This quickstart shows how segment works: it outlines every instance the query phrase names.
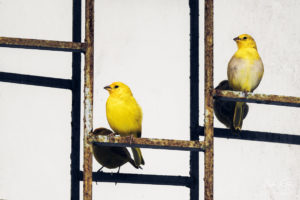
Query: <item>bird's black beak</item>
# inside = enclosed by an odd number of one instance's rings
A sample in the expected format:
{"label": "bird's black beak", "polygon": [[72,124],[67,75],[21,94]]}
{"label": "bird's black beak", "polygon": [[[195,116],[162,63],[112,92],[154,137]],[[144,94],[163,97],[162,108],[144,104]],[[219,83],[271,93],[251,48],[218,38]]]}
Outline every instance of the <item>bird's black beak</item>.
{"label": "bird's black beak", "polygon": [[112,88],[108,85],[109,86],[105,86],[104,89],[108,91],[110,91]]}
{"label": "bird's black beak", "polygon": [[234,41],[237,41],[241,39],[238,37],[233,38]]}

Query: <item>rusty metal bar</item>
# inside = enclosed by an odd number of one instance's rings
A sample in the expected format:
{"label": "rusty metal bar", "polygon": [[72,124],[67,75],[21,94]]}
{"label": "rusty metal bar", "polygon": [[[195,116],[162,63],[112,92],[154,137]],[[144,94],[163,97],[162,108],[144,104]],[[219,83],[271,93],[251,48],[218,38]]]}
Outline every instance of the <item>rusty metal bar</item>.
{"label": "rusty metal bar", "polygon": [[215,98],[221,98],[222,100],[235,101],[240,101],[254,103],[266,104],[275,105],[285,106],[296,107],[300,107],[300,97],[285,96],[273,95],[257,94],[251,93],[247,93],[247,97],[245,97],[245,94],[241,92],[225,90],[214,90],[214,94]]}
{"label": "rusty metal bar", "polygon": [[83,168],[84,172],[83,183],[83,200],[92,200],[92,144],[88,142],[88,137],[90,133],[93,129],[93,93],[94,71],[94,0],[86,0],[85,3],[85,42],[87,46],[86,49],[85,56],[84,79],[84,143],[83,141],[84,147],[84,164]]}
{"label": "rusty metal bar", "polygon": [[[240,134],[232,134],[231,130],[230,129],[220,128],[214,128],[214,137],[224,138],[229,139],[235,139],[246,140],[262,142],[269,142],[287,144],[300,145],[300,135],[285,134],[277,133],[260,132],[256,131],[242,130]],[[199,127],[198,131],[199,135],[204,136],[204,127]]]}
{"label": "rusty metal bar", "polygon": [[[71,200],[80,200],[80,136],[81,114],[81,52],[73,52],[72,55],[72,114],[72,120],[71,124],[72,128],[71,133]],[[81,24],[82,4],[81,0],[73,0],[72,5],[73,3],[72,14],[72,42],[81,42]]]}
{"label": "rusty metal bar", "polygon": [[77,42],[66,42],[60,41],[44,40],[30,39],[14,38],[4,37],[0,37],[0,47],[20,48],[29,49],[49,50],[56,51],[77,52],[84,52],[85,50],[85,46],[87,46],[83,43]]}
{"label": "rusty metal bar", "polygon": [[214,143],[213,112],[213,93],[214,89],[213,82],[213,0],[205,0],[205,115],[204,124],[205,142],[207,146],[205,153],[205,174],[204,178],[205,186],[205,190],[204,194],[205,200],[213,200],[213,178],[214,156]]}
{"label": "rusty metal bar", "polygon": [[24,84],[31,85],[48,87],[64,89],[72,89],[72,81],[68,79],[64,79],[47,77],[37,76],[31,75],[27,75],[12,73],[4,72],[0,72],[0,81],[5,82],[15,83],[20,84]]}
{"label": "rusty metal bar", "polygon": [[[135,147],[147,148],[158,149],[181,150],[192,151],[204,151],[205,147],[204,142],[200,141],[194,141],[174,140],[160,139],[138,138],[132,138],[132,140],[128,137],[115,137],[99,136],[91,135],[88,139],[89,144],[90,143],[96,143],[100,145],[109,146]],[[197,131],[196,134],[198,135]]]}
{"label": "rusty metal bar", "polygon": [[[191,187],[192,183],[192,179],[190,177],[184,176],[177,176],[157,175],[137,174],[117,173],[93,172],[93,181],[96,182],[110,182],[138,184],[145,184],[164,185],[183,186],[187,187]],[[82,172],[80,177],[82,181],[83,176]]]}
{"label": "rusty metal bar", "polygon": [[[199,136],[197,133],[197,129],[199,125],[199,0],[189,0],[190,16],[190,140],[199,141]],[[190,170],[189,174],[193,181],[190,190],[190,200],[199,200],[199,152],[190,152]]]}

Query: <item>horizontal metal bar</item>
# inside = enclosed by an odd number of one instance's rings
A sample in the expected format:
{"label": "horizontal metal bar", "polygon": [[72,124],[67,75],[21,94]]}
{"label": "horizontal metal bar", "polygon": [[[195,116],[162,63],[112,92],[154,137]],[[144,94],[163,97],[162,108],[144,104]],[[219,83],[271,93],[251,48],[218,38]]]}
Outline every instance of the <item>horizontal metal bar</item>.
{"label": "horizontal metal bar", "polygon": [[[178,176],[156,175],[135,174],[121,173],[113,173],[97,172],[93,172],[92,176],[94,182],[113,182],[122,183],[143,184],[164,185],[181,186],[190,187],[192,184],[192,178],[185,176]],[[83,173],[84,172],[80,171],[80,177],[79,177],[82,182],[83,179]]]}
{"label": "horizontal metal bar", "polygon": [[[283,134],[279,133],[273,133],[263,132],[253,131],[243,130],[238,134],[233,134],[230,129],[218,128],[214,128],[214,133],[215,131],[214,137],[233,139],[247,140],[254,141],[267,142],[278,143],[287,144],[300,145],[300,135]],[[199,127],[199,135],[204,136],[204,127]]]}
{"label": "horizontal metal bar", "polygon": [[77,52],[85,52],[86,47],[85,43],[75,42],[69,42],[57,41],[47,40],[27,39],[18,38],[0,37],[0,47],[20,48],[29,49],[49,50],[56,51]]}
{"label": "horizontal metal bar", "polygon": [[300,107],[300,97],[284,96],[273,95],[259,94],[247,93],[247,97],[244,96],[246,95],[242,92],[233,91],[225,90],[214,90],[214,96],[215,98],[219,98],[223,100],[232,101],[238,101],[254,103],[266,104],[275,105],[285,106],[296,107]]}
{"label": "horizontal metal bar", "polygon": [[53,78],[49,77],[45,77],[30,75],[19,74],[4,72],[0,72],[0,81],[5,82],[15,83],[20,84],[24,84],[31,85],[48,87],[64,89],[72,89],[72,80],[67,79]]}
{"label": "horizontal metal bar", "polygon": [[92,135],[90,135],[88,139],[90,143],[96,143],[101,145],[110,146],[136,147],[146,148],[159,149],[177,150],[196,151],[203,151],[205,150],[205,146],[203,141],[193,141],[177,140],[157,139],[141,138],[137,138],[133,137],[131,141],[131,137],[109,137],[97,135],[98,136]]}

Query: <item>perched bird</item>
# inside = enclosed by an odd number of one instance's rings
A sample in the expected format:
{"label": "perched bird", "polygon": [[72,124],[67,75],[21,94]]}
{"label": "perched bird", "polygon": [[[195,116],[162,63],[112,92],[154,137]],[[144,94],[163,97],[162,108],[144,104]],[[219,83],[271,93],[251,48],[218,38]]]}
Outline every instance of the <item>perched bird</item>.
{"label": "perched bird", "polygon": [[[98,171],[100,171],[104,167],[111,169],[113,169],[119,167],[119,171],[121,166],[128,162],[134,167],[138,169],[139,168],[131,157],[129,151],[124,147],[117,147],[101,146],[94,144],[93,145],[93,154],[95,158],[102,166]],[[108,136],[108,135],[114,133],[110,130],[105,128],[98,128],[93,131],[93,135],[97,135]]]}
{"label": "perched bird", "polygon": [[[234,127],[233,126],[234,111],[235,111],[236,102],[232,101],[226,101],[218,99],[215,99],[214,102],[214,112],[218,120],[226,126],[226,127],[231,129],[233,133],[236,133],[236,131]],[[228,81],[227,80],[223,80],[223,81],[219,83],[219,85],[214,89],[219,90],[232,90],[232,89],[229,85]],[[247,116],[249,109],[248,105],[246,104],[247,103],[243,104],[243,113],[242,120],[240,126],[242,128],[243,119]]]}
{"label": "perched bird", "polygon": [[[229,84],[232,89],[237,91],[241,91],[247,94],[247,92],[251,92],[257,88],[262,78],[264,72],[264,68],[263,63],[258,53],[256,43],[254,39],[249,35],[247,34],[243,34],[233,39],[236,42],[238,49],[232,57],[228,64],[228,68],[227,72]],[[233,120],[233,126],[235,130],[241,130],[243,115],[244,117],[244,102],[236,102],[235,110]]]}
{"label": "perched bird", "polygon": [[[116,134],[123,136],[137,137],[139,138],[141,137],[142,123],[142,110],[133,96],[131,91],[129,87],[123,83],[119,82],[115,82],[110,85],[103,87],[109,92],[109,96],[106,103],[106,114],[108,122],[110,126]],[[137,166],[143,165],[145,164],[140,148],[132,148],[131,147],[135,162]]]}

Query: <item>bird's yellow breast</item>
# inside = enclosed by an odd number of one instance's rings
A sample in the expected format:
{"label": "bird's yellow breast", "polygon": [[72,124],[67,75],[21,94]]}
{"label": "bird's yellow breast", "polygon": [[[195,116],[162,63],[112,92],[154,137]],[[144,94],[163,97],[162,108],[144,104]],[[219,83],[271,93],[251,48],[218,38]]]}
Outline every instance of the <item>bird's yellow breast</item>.
{"label": "bird's yellow breast", "polygon": [[140,133],[142,128],[142,111],[140,107],[132,95],[125,98],[121,98],[117,97],[111,95],[107,100],[106,105],[106,111],[107,119],[111,128],[117,133],[123,136],[128,136],[132,134],[136,136],[135,134]]}
{"label": "bird's yellow breast", "polygon": [[242,48],[237,51],[234,55],[230,61],[228,65],[228,80],[231,87],[235,90],[250,92],[252,91],[257,87],[261,80],[264,71],[263,66],[263,64],[259,55],[256,49],[254,48]]}

